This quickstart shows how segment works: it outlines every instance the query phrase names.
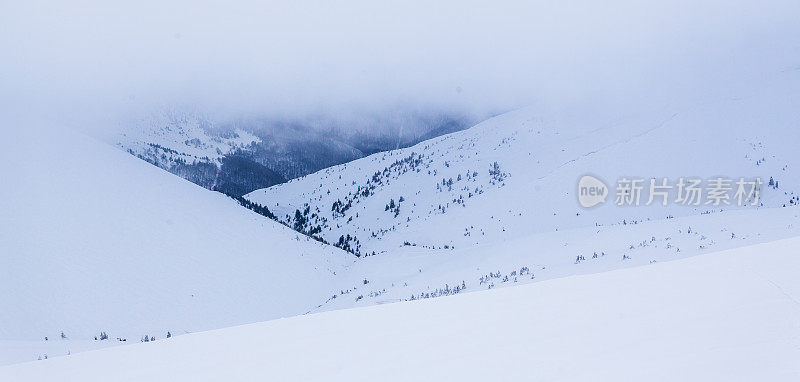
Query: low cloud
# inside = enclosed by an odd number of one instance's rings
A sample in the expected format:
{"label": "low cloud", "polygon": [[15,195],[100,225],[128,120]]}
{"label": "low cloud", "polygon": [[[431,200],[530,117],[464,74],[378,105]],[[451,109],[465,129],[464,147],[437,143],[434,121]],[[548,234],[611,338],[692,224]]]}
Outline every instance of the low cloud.
{"label": "low cloud", "polygon": [[0,100],[8,110],[75,122],[137,114],[165,105],[195,108],[224,119],[250,115],[274,115],[286,119],[313,115],[356,120],[361,113],[374,115],[397,110],[431,110],[478,115],[494,113],[529,104],[560,102],[589,105],[599,102],[667,102],[714,93],[721,88],[800,65],[800,2],[686,1],[649,2],[614,0],[607,2],[579,1],[553,2],[367,2],[261,2],[147,1],[124,4],[100,1],[70,2],[18,2],[2,5],[0,43],[2,47]]}

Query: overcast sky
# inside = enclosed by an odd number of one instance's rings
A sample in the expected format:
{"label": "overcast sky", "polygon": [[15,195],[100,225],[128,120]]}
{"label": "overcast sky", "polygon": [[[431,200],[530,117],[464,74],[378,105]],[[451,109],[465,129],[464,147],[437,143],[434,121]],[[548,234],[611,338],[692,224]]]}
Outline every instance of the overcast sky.
{"label": "overcast sky", "polygon": [[738,1],[586,1],[398,1],[394,2],[364,1],[284,2],[132,1],[127,4],[111,1],[0,1],[0,102],[20,112],[68,118],[141,112],[162,105],[188,105],[221,115],[270,114],[301,116],[311,113],[349,115],[401,108],[441,109],[480,113],[500,111],[538,102],[610,100],[673,99],[702,93],[708,89],[800,65],[800,3],[796,0]]}

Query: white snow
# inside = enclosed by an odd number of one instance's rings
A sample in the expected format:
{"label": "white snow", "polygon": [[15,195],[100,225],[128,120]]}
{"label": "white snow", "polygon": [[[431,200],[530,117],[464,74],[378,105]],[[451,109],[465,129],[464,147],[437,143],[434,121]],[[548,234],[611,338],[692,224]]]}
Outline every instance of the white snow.
{"label": "white snow", "polygon": [[210,119],[197,112],[183,112],[171,109],[163,109],[144,118],[138,118],[122,123],[115,129],[105,129],[103,139],[126,151],[162,168],[169,170],[176,165],[206,164],[220,167],[223,156],[248,147],[261,139],[240,129],[223,130],[214,126]]}
{"label": "white snow", "polygon": [[416,247],[402,247],[388,255],[372,256],[359,260],[346,272],[338,274],[334,283],[339,287],[336,298],[329,299],[312,311],[320,311],[378,304],[467,292],[511,286],[579,274],[594,273],[679,259],[759,243],[800,236],[800,207],[763,209],[755,211],[742,210],[638,223],[640,224],[584,228],[532,235],[500,243],[447,250],[433,250]]}
{"label": "white snow", "polygon": [[[794,169],[800,165],[795,137],[800,118],[800,71],[787,71],[760,78],[757,83],[736,84],[707,100],[689,96],[682,104],[662,105],[648,109],[629,110],[626,104],[602,103],[591,109],[537,105],[500,115],[469,129],[423,142],[411,148],[380,153],[249,194],[245,197],[268,207],[280,218],[294,225],[295,210],[310,212],[308,228],[320,227],[320,235],[333,244],[344,234],[356,237],[351,246],[360,245],[360,254],[393,252],[406,243],[435,248],[484,245],[556,230],[627,223],[730,210],[735,206],[685,206],[674,204],[622,209],[615,204],[614,186],[619,178],[642,178],[648,187],[650,178],[668,178],[674,187],[680,177],[751,179],[758,177],[765,183],[760,197],[764,207],[782,207],[800,194],[800,178]],[[577,202],[577,180],[586,173],[601,177],[611,189],[607,202],[587,212]],[[489,170],[496,161],[503,176],[492,177]],[[780,189],[766,187],[770,176],[779,181]],[[346,206],[335,211],[337,201]],[[399,208],[386,208],[393,201]]]}
{"label": "white snow", "polygon": [[[34,360],[48,353],[52,357],[88,347],[80,341],[91,340],[105,330],[113,342],[118,337],[137,342],[145,335],[163,338],[168,331],[178,334],[301,314],[328,297],[334,272],[352,262],[352,256],[330,246],[324,246],[244,208],[231,199],[185,181],[124,152],[72,131],[21,125],[4,129],[0,137],[3,185],[0,189],[0,314],[0,363]],[[51,345],[64,332],[72,346]],[[22,348],[21,341],[31,344],[24,352],[13,351]]]}
{"label": "white snow", "polygon": [[563,278],[517,287],[427,300],[321,313],[181,336],[167,340],[112,348],[41,361],[0,367],[0,380],[25,382],[56,379],[64,381],[148,381],[351,380],[543,380],[754,381],[796,381],[800,376],[800,281],[798,277],[800,240],[795,238],[669,262],[596,274]]}
{"label": "white snow", "polygon": [[[364,252],[374,250],[381,255],[356,260],[352,255],[316,242],[238,206],[233,200],[199,187],[111,147],[72,132],[49,129],[9,129],[3,132],[3,176],[11,186],[0,189],[2,250],[0,304],[17,307],[0,315],[0,364],[51,358],[114,344],[129,344],[146,335],[163,339],[167,331],[175,335],[302,314],[451,295],[662,262],[800,235],[800,213],[796,207],[779,208],[800,184],[793,167],[798,161],[792,140],[782,138],[798,123],[796,73],[781,73],[780,92],[773,83],[751,89],[749,96],[678,108],[681,113],[642,111],[612,123],[613,117],[632,114],[623,110],[562,110],[540,118],[535,107],[498,116],[469,130],[428,141],[412,148],[375,155],[248,195],[280,214],[308,206],[326,224],[321,235],[331,242],[347,232],[359,236]],[[744,209],[676,206],[623,208],[607,205],[587,211],[579,208],[574,193],[578,176],[588,172],[614,179],[619,175],[664,176],[774,176],[781,181],[781,189],[763,188],[764,206]],[[407,161],[390,170],[367,198],[357,199],[345,214],[333,216],[330,203],[350,197],[366,180],[412,152],[425,155],[412,169]],[[493,184],[487,169],[496,160],[508,177]],[[451,201],[467,192],[460,183],[482,190],[458,204]],[[391,198],[401,205],[397,217],[384,207]],[[455,179],[452,189],[440,186],[443,177]],[[108,333],[111,341],[93,341],[103,331]],[[709,146],[722,129],[721,143]],[[730,128],[699,129],[700,124]]]}

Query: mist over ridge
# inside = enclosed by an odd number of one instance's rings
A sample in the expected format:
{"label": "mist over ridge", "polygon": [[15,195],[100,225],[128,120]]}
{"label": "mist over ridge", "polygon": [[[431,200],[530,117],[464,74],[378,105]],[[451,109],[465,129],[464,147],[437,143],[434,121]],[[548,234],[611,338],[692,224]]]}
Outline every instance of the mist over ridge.
{"label": "mist over ridge", "polygon": [[1,100],[5,108],[18,114],[37,114],[63,123],[105,129],[118,121],[139,118],[161,108],[196,111],[220,122],[248,119],[335,121],[340,128],[381,128],[368,122],[375,116],[383,120],[419,112],[484,117],[531,104],[591,107],[599,103],[627,104],[631,108],[703,97],[717,88],[757,79],[768,73],[797,68],[800,43],[797,20],[800,12],[797,2],[778,0],[757,3],[710,1],[636,2],[632,1],[555,3],[505,1],[489,5],[478,2],[410,2],[379,4],[363,1],[331,2],[137,2],[134,6],[89,0],[79,4],[19,2],[5,5],[0,19],[5,31],[0,38],[3,47]]}

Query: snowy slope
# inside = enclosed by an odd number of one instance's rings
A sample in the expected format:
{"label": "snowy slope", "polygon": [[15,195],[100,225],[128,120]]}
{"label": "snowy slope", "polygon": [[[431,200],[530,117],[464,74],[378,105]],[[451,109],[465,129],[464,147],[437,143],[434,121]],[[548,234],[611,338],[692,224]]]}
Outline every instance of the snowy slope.
{"label": "snowy slope", "polygon": [[[800,180],[796,166],[800,166],[795,137],[800,120],[800,71],[776,73],[756,84],[720,90],[715,98],[688,101],[673,105],[632,109],[625,104],[572,107],[533,106],[492,118],[467,130],[427,141],[406,149],[381,153],[249,194],[245,197],[269,207],[283,220],[360,254],[384,253],[407,244],[430,248],[460,247],[495,243],[536,233],[691,215],[734,208],[730,206],[686,206],[678,205],[623,208],[614,205],[616,180],[625,177],[643,179],[648,187],[650,178],[668,178],[673,186],[680,177],[751,179],[759,176],[765,183],[760,197],[764,207],[778,207],[795,203]],[[612,190],[605,204],[588,211],[579,206],[576,194],[578,178],[589,173],[603,179]],[[777,189],[765,185],[771,176],[780,183]]]}
{"label": "snowy slope", "polygon": [[242,130],[227,131],[223,134],[212,135],[213,124],[209,119],[192,113],[183,113],[171,110],[160,113],[155,113],[144,119],[129,123],[123,130],[117,138],[116,145],[125,150],[145,158],[162,167],[168,167],[175,162],[182,161],[190,163],[200,161],[204,161],[220,165],[219,161],[223,156],[236,150],[245,148],[254,143],[259,142],[259,138]]}
{"label": "snowy slope", "polygon": [[[168,110],[160,113],[154,113],[148,117],[122,124],[119,135],[113,135],[104,139],[133,155],[203,187],[213,190],[220,189],[229,190],[228,183],[234,170],[222,168],[226,165],[226,157],[248,149],[261,140],[257,137],[240,129],[215,130],[213,124],[210,120],[195,113],[184,113],[172,110]],[[264,168],[254,168],[250,176],[252,182],[269,185],[282,182],[286,180],[278,174]]]}
{"label": "snowy slope", "polygon": [[[3,253],[16,254],[3,257],[4,303],[18,308],[4,313],[0,346],[0,363],[23,362],[46,356],[53,357],[119,344],[117,336],[136,343],[144,334],[162,339],[166,333],[179,334],[292,315],[477,291],[676,259],[771,240],[800,235],[799,208],[766,208],[650,221],[637,224],[566,229],[523,236],[501,243],[443,249],[406,246],[394,250],[391,256],[367,257],[353,263],[353,256],[311,240],[239,207],[230,199],[191,184],[110,147],[69,132],[49,132],[45,138],[33,131],[9,138],[2,156],[16,187],[3,189]],[[100,332],[108,332],[112,341],[93,341]],[[25,155],[38,152],[36,160]],[[69,339],[58,338],[63,330]]]}
{"label": "snowy slope", "polygon": [[44,361],[0,367],[1,380],[36,381],[55,379],[66,381],[125,381],[308,380],[583,380],[796,381],[800,376],[800,280],[795,276],[800,268],[800,240],[796,238],[660,264],[548,281],[531,285],[437,299],[323,313],[182,336],[172,339],[84,353]]}
{"label": "snowy slope", "polygon": [[[60,355],[88,347],[79,341],[91,341],[104,330],[114,342],[118,337],[137,342],[145,335],[163,338],[168,331],[177,334],[301,314],[329,294],[334,273],[347,265],[352,256],[329,246],[324,246],[244,208],[223,195],[203,189],[110,146],[74,132],[25,124],[13,124],[0,135],[3,186],[0,190],[0,325],[0,363],[37,359],[34,350],[21,353],[6,350],[26,347],[18,341],[34,341],[44,349],[55,348]],[[71,347],[45,344],[44,337],[57,342],[62,331],[75,345]]]}
{"label": "snowy slope", "polygon": [[273,185],[329,167],[361,158],[370,153],[409,146],[423,140],[469,127],[479,119],[444,115],[397,115],[386,120],[389,116],[371,116],[359,114],[359,124],[316,118],[292,120],[261,118],[212,118],[201,112],[177,108],[166,108],[143,117],[131,118],[127,121],[114,123],[119,127],[103,134],[105,140],[138,157],[206,188],[240,196],[251,191]]}
{"label": "snowy slope", "polygon": [[[27,361],[46,354],[51,357],[109,345],[92,339],[102,332],[134,342],[145,335],[163,338],[167,331],[177,334],[299,314],[450,295],[666,261],[800,235],[798,209],[789,202],[798,186],[794,129],[799,122],[797,72],[786,72],[762,87],[747,88],[746,97],[729,97],[653,110],[591,109],[524,109],[489,120],[471,129],[428,141],[408,149],[379,154],[248,195],[296,225],[296,209],[307,222],[299,226],[335,244],[340,236],[358,237],[342,245],[361,253],[390,252],[353,262],[353,256],[316,242],[239,207],[234,201],[193,185],[112,148],[70,132],[38,129],[3,131],[1,157],[5,177],[12,186],[0,189],[2,208],[0,238],[3,304],[16,307],[0,315],[0,363]],[[577,179],[590,172],[610,182],[621,176],[662,177],[696,176],[775,177],[782,186],[762,189],[763,206],[750,208],[661,206],[619,208],[610,203],[587,211],[579,207],[574,193]],[[499,172],[488,172],[498,162]],[[69,340],[58,339],[62,330]]]}
{"label": "snowy slope", "polygon": [[313,310],[314,312],[404,301],[424,299],[531,283],[574,275],[594,273],[669,261],[761,243],[800,236],[800,207],[728,211],[718,213],[650,221],[637,224],[581,228],[530,235],[500,243],[439,250],[408,246],[394,250],[387,256],[369,256],[358,261],[344,273],[338,274],[335,283],[338,287],[336,293]]}

